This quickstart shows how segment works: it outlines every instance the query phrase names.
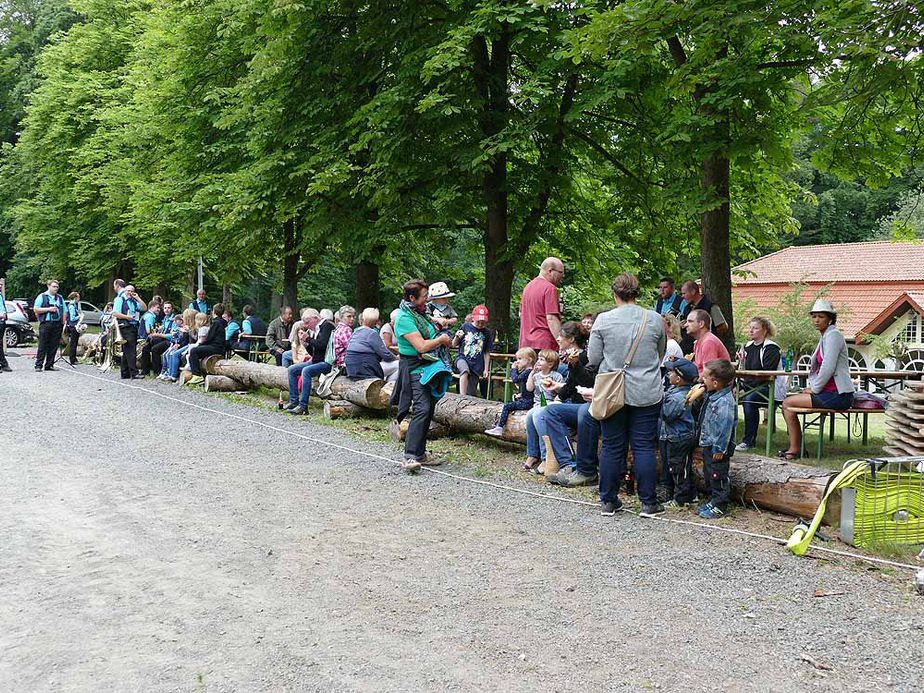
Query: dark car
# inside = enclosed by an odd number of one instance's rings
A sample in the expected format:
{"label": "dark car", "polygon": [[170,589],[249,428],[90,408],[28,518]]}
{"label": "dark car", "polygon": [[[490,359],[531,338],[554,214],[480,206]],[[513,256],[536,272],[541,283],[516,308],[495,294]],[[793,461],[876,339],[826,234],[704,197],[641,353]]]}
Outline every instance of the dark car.
{"label": "dark car", "polygon": [[36,337],[34,330],[23,308],[15,301],[5,301],[5,309],[7,314],[5,334],[3,335],[5,347],[10,348],[16,347],[34,341]]}

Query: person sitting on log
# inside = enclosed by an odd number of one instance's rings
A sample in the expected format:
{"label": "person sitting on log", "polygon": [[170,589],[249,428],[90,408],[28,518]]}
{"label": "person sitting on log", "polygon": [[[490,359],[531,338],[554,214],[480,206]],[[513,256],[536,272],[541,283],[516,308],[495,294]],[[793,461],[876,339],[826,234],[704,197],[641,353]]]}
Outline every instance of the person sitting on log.
{"label": "person sitting on log", "polygon": [[165,355],[166,370],[163,379],[168,382],[177,382],[182,361],[188,353],[200,340],[204,341],[208,331],[208,316],[204,313],[198,313],[193,309],[186,309],[183,314],[184,329],[181,329],[175,345],[177,348]]}
{"label": "person sitting on log", "polygon": [[226,344],[230,345],[238,343],[239,337],[242,330],[241,325],[234,318],[230,307],[227,307],[222,317],[226,321],[225,336]]}
{"label": "person sitting on log", "polygon": [[291,306],[283,306],[278,316],[272,320],[266,330],[266,349],[273,355],[277,366],[284,366],[283,359],[285,352],[291,348],[289,340],[289,334],[292,327],[294,312]]}
{"label": "person sitting on log", "polygon": [[729,502],[729,481],[730,459],[735,449],[735,432],[737,424],[737,405],[731,388],[735,378],[735,368],[730,361],[723,359],[713,359],[706,363],[702,373],[702,379],[707,391],[700,413],[700,436],[699,443],[702,450],[704,482],[710,498],[697,509],[697,514],[704,519],[717,519],[726,516]]}
{"label": "person sitting on log", "polygon": [[[333,365],[326,360],[327,349],[334,330],[334,325],[328,321],[321,322],[321,317],[318,311],[314,309],[307,309],[303,312],[302,323],[307,319],[308,337],[305,343],[310,360],[308,363],[293,363],[288,369],[289,403],[282,408],[294,415],[301,415],[307,412],[313,377],[328,373],[332,370]],[[299,389],[299,377],[301,377],[301,385]]]}
{"label": "person sitting on log", "polygon": [[390,382],[397,378],[398,370],[397,356],[387,348],[374,326],[378,322],[380,314],[378,308],[367,308],[361,314],[360,325],[350,337],[345,356],[345,364],[347,375],[351,380],[361,380],[371,378],[384,379]]}
{"label": "person sitting on log", "polygon": [[350,339],[353,333],[353,326],[355,319],[355,310],[352,306],[344,305],[339,309],[335,315],[335,328],[332,336],[334,355],[334,367],[339,369],[343,367],[347,349]]}
{"label": "person sitting on log", "polygon": [[212,320],[204,341],[188,352],[187,360],[193,376],[187,384],[193,386],[203,384],[204,380],[200,363],[202,359],[214,355],[224,355],[227,348],[225,337],[225,331],[227,326],[223,317],[225,310],[221,303],[217,303],[212,309]]}
{"label": "person sitting on log", "polygon": [[400,312],[400,309],[394,309],[389,316],[389,321],[383,325],[379,331],[380,338],[386,347],[391,347],[396,346],[396,341],[394,331],[394,323]]}
{"label": "person sitting on log", "polygon": [[516,359],[514,365],[510,368],[509,375],[511,382],[519,390],[510,402],[505,403],[496,426],[484,431],[489,436],[502,437],[509,415],[514,411],[527,411],[533,407],[534,399],[533,394],[527,390],[527,382],[531,379],[533,367],[537,358],[536,351],[529,347],[524,347],[515,352]]}
{"label": "person sitting on log", "polygon": [[527,383],[527,390],[534,394],[534,405],[526,416],[527,439],[527,459],[523,466],[524,470],[540,474],[544,473],[543,461],[546,455],[544,418],[547,412],[547,404],[555,396],[551,388],[552,384],[565,381],[558,368],[560,360],[557,350],[543,349],[538,352],[538,356],[531,378]]}

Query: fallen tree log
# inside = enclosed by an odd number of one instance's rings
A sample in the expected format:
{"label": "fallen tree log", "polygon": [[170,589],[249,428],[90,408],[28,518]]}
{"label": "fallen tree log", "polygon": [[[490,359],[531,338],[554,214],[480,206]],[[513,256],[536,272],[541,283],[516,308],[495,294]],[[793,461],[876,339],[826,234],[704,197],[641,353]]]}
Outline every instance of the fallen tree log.
{"label": "fallen tree log", "polygon": [[[410,421],[409,417],[399,422],[392,420],[388,428],[389,435],[393,440],[401,442],[405,440]],[[427,440],[432,440],[445,437],[451,434],[451,430],[447,427],[434,421],[430,425],[427,435]]]}
{"label": "fallen tree log", "polygon": [[[823,496],[828,481],[835,471],[737,451],[731,459],[730,472],[731,494],[732,498],[746,505],[753,503],[760,507],[808,520],[814,515]],[[839,522],[840,510],[840,492],[832,495],[827,504],[824,520],[826,524],[834,525]],[[693,458],[698,485],[704,489],[702,463],[699,448]]]}
{"label": "fallen tree log", "polygon": [[[258,363],[237,359],[224,359],[214,356],[203,361],[203,368],[207,373],[226,376],[232,378],[248,388],[265,387],[288,391],[288,376],[287,369],[270,364]],[[382,393],[386,383],[382,380],[374,379],[354,381],[342,376],[334,380],[331,390],[331,395],[370,409],[385,409],[388,405],[387,398],[383,398]]]}
{"label": "fallen tree log", "polygon": [[248,389],[239,382],[229,377],[218,375],[210,374],[205,376],[204,390],[207,392],[237,392]]}
{"label": "fallen tree log", "polygon": [[375,410],[345,400],[335,399],[329,399],[324,401],[323,413],[324,417],[331,420],[343,418],[374,417],[381,414],[383,410]]}
{"label": "fallen tree log", "polygon": [[[486,430],[495,426],[502,412],[503,403],[459,394],[447,393],[437,403],[434,412],[434,420],[454,430],[473,433],[482,433]],[[526,411],[512,412],[507,422],[502,438],[511,442],[526,443]]]}

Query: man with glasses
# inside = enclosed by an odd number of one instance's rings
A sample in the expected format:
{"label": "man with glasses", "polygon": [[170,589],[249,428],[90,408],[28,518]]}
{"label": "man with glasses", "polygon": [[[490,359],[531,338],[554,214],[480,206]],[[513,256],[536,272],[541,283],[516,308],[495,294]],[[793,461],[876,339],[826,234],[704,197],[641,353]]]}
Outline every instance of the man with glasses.
{"label": "man with glasses", "polygon": [[37,296],[33,308],[39,322],[39,329],[38,350],[34,367],[36,371],[52,371],[57,370],[54,366],[55,355],[60,345],[63,329],[65,314],[65,303],[63,298],[59,293],[59,282],[51,279],[47,284],[47,290]]}
{"label": "man with glasses", "polygon": [[557,288],[563,279],[565,270],[561,259],[550,257],[544,260],[540,267],[539,275],[527,284],[522,295],[520,307],[520,327],[519,348],[530,347],[538,351],[542,349],[558,349],[557,337],[561,328],[562,306]]}

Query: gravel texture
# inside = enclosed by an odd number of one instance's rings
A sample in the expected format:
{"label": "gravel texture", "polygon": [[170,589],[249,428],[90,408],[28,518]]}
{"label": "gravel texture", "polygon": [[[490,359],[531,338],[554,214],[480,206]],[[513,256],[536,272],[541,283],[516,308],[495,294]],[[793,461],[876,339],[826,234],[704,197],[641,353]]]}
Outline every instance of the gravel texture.
{"label": "gravel texture", "polygon": [[[924,597],[915,597],[909,585],[863,567],[796,558],[771,543],[632,517],[601,518],[593,508],[545,500],[429,474],[408,475],[387,462],[314,441],[323,441],[399,459],[397,446],[357,440],[340,431],[222,398],[148,381],[128,386],[85,365],[72,372],[34,373],[26,358],[13,358],[13,374],[0,374],[0,469],[0,691],[205,690],[451,690],[920,691],[924,680]],[[815,598],[818,589],[844,593]],[[229,418],[189,404],[242,418]]]}

